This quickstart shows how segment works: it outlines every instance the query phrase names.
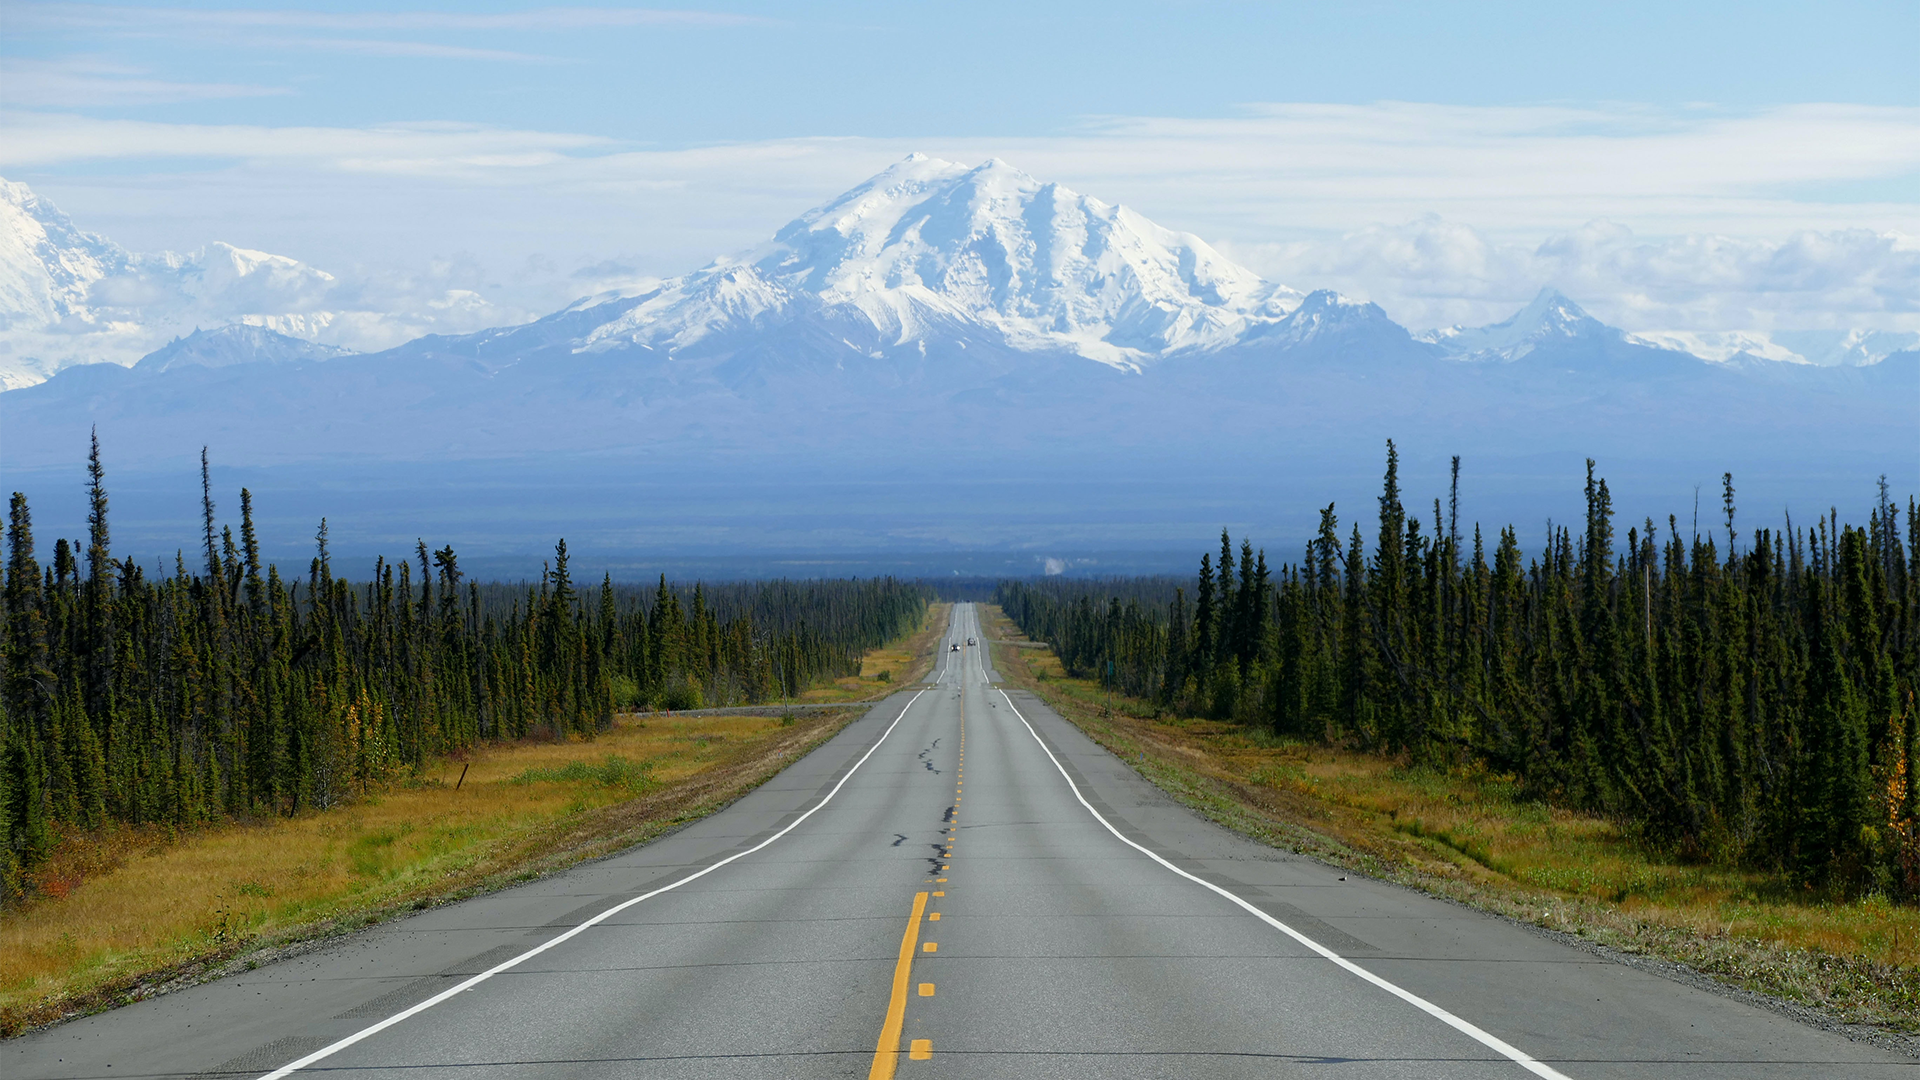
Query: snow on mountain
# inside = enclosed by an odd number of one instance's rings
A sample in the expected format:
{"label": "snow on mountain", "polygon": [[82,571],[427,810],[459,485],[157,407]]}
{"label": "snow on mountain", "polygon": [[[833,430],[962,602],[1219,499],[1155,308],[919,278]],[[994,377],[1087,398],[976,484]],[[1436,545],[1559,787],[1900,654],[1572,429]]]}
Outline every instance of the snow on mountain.
{"label": "snow on mountain", "polygon": [[[1719,474],[1677,460],[1728,466],[1815,454],[1824,476],[1904,468],[1920,354],[1909,351],[1859,371],[1754,362],[1719,366],[1602,324],[1549,288],[1505,322],[1413,336],[1374,304],[1326,290],[1304,295],[1263,280],[1194,238],[991,161],[974,168],[915,156],[794,220],[757,249],[677,278],[633,281],[528,323],[422,336],[366,356],[327,355],[305,343],[380,310],[301,263],[218,245],[184,257],[137,257],[40,216],[41,237],[6,248],[8,298],[20,320],[97,332],[117,310],[143,335],[211,296],[245,319],[191,321],[133,370],[93,363],[0,397],[7,467],[36,468],[71,461],[96,427],[149,462],[192,463],[207,445],[230,461],[298,464],[319,476],[342,462],[433,462],[433,468],[387,470],[426,485],[404,499],[409,512],[448,498],[441,466],[491,478],[504,466],[532,478],[567,454],[578,476],[745,492],[758,474],[786,477],[944,461],[957,445],[1085,478],[1167,477],[1177,455],[1253,485],[1344,445],[1341,470],[1374,456],[1387,438],[1458,453],[1644,457],[1657,445],[1666,479]],[[446,327],[487,310],[481,298],[445,293]],[[156,280],[172,291],[170,306],[117,292]],[[1865,337],[1823,344],[1828,352],[1881,347]],[[805,497],[846,517],[835,495]],[[0,342],[24,340],[11,322]]]}
{"label": "snow on mountain", "polygon": [[188,253],[133,254],[103,236],[79,229],[67,214],[24,184],[0,180],[0,391],[39,383],[67,365],[107,362],[129,366],[172,339],[199,327],[244,324],[347,350],[387,347],[437,329],[468,330],[502,321],[502,314],[469,291],[443,290],[418,297],[369,296],[366,289],[291,258],[214,242]]}
{"label": "snow on mountain", "polygon": [[1720,364],[1733,363],[1745,359],[1755,359],[1782,363],[1807,364],[1805,357],[1772,341],[1771,335],[1763,331],[1698,332],[1680,331],[1645,331],[1630,335],[1632,340],[1652,347],[1681,352],[1709,362]]}
{"label": "snow on mountain", "polygon": [[1343,346],[1376,347],[1383,344],[1403,347],[1409,340],[1408,332],[1390,319],[1378,305],[1348,297],[1330,290],[1319,290],[1307,295],[1287,317],[1274,323],[1253,328],[1245,335],[1245,340],[1272,343],[1293,349],[1324,343],[1337,343]]}
{"label": "snow on mountain", "polygon": [[148,355],[134,365],[135,371],[156,374],[189,366],[216,368],[245,363],[282,363],[306,360],[326,360],[352,354],[350,350],[314,342],[280,333],[265,327],[246,324],[232,324],[209,331],[197,329],[191,334],[176,340]]}
{"label": "snow on mountain", "polygon": [[1715,363],[1736,363],[1746,359],[1825,367],[1863,367],[1879,363],[1892,354],[1920,347],[1920,332],[1860,330],[1803,330],[1799,331],[1731,331],[1727,332],[1649,331],[1629,335],[1634,342],[1685,353]]}
{"label": "snow on mountain", "polygon": [[79,230],[68,217],[23,184],[0,180],[0,391],[39,382],[59,366],[58,359],[42,360],[39,340],[111,329],[99,326],[86,301],[92,284],[111,274],[128,274],[134,269],[131,256],[106,238]]}
{"label": "snow on mountain", "polygon": [[1133,212],[1039,180],[995,158],[973,168],[915,154],[783,228],[762,248],[653,287],[628,292],[641,301],[588,336],[583,348],[605,349],[634,344],[671,351],[686,350],[709,338],[776,325],[806,312],[828,323],[852,322],[887,347],[920,345],[959,326],[988,330],[1017,351],[1070,353],[1134,371],[1167,355],[1229,346],[1254,327],[1276,323],[1299,304],[1300,293],[1263,280],[1191,235],[1168,230]]}
{"label": "snow on mountain", "polygon": [[1446,357],[1458,361],[1480,363],[1512,363],[1542,349],[1573,342],[1604,344],[1626,341],[1628,335],[1593,318],[1571,300],[1550,287],[1542,289],[1535,299],[1509,319],[1490,325],[1472,328],[1456,326],[1414,335],[1416,340],[1437,346]]}
{"label": "snow on mountain", "polygon": [[[1166,229],[1130,210],[1037,179],[997,159],[970,167],[915,154],[786,225],[758,248],[675,278],[635,281],[530,323],[506,316],[474,292],[430,286],[386,294],[285,257],[215,242],[188,254],[137,255],[86,231],[24,185],[0,181],[0,390],[31,385],[67,365],[105,361],[128,365],[154,352],[159,370],[244,362],[329,359],[347,350],[385,350],[383,364],[455,359],[494,373],[536,359],[593,358],[610,384],[650,400],[753,387],[776,398],[838,369],[886,390],[954,380],[961,366],[985,382],[1043,370],[1077,380],[1077,357],[1136,374],[1170,357],[1212,358],[1245,346],[1324,362],[1365,364],[1410,359],[1506,365],[1532,357],[1537,367],[1634,377],[1708,368],[1697,360],[1858,366],[1920,343],[1920,335],[1878,332],[1628,333],[1601,323],[1551,287],[1503,323],[1410,334],[1375,305],[1323,290],[1306,296],[1238,265],[1195,236]],[[263,331],[217,335],[199,330],[230,325]],[[335,348],[302,351],[291,339]]]}
{"label": "snow on mountain", "polygon": [[0,180],[0,330],[48,326],[71,318],[90,319],[86,304],[90,285],[109,274],[130,272],[133,263],[128,253],[102,236],[79,230],[67,215],[20,183]]}
{"label": "snow on mountain", "polygon": [[1872,365],[1897,352],[1920,346],[1920,333],[1865,330],[1758,331],[1646,331],[1629,333],[1595,320],[1571,300],[1552,288],[1544,288],[1526,307],[1504,322],[1476,328],[1454,327],[1416,334],[1414,339],[1434,345],[1449,359],[1468,362],[1513,362],[1542,350],[1562,351],[1573,347],[1589,352],[1627,352],[1647,356],[1643,349],[1687,356],[1714,364],[1738,367],[1758,361],[1820,367],[1856,367]]}

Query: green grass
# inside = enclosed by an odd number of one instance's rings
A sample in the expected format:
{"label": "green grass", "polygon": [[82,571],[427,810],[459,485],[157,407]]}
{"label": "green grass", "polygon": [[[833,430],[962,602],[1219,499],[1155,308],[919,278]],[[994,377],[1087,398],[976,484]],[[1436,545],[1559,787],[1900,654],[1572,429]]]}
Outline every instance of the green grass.
{"label": "green grass", "polygon": [[[635,761],[618,754],[607,754],[602,761],[574,760],[558,767],[529,767],[507,781],[516,784],[594,782],[606,787],[637,793],[647,790],[656,784],[652,777],[653,765],[648,761]],[[713,742],[723,740],[724,736],[709,736],[692,739],[698,747],[704,748]]]}

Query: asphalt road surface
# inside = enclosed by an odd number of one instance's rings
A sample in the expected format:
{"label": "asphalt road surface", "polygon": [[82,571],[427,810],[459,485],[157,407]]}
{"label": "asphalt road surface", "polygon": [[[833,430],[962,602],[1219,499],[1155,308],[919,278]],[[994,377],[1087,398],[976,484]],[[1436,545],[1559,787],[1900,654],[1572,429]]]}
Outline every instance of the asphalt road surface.
{"label": "asphalt road surface", "polygon": [[1916,1061],[1559,944],[1518,926],[1240,839],[1179,807],[1030,696],[998,690],[973,607],[957,604],[932,684],[892,696],[811,755],[727,810],[649,845],[537,882],[393,922],[323,950],[0,1044],[0,1075],[10,1080],[213,1075],[413,1080],[675,1077],[1625,1077],[1920,1077]]}

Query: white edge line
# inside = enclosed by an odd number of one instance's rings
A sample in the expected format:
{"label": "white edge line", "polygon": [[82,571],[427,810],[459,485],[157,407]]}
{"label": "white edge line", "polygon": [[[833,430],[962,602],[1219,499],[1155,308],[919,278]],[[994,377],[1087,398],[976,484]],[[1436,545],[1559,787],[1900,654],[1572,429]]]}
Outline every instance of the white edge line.
{"label": "white edge line", "polygon": [[1443,1008],[1379,976],[1347,959],[1226,889],[1175,866],[1157,853],[1126,837],[1090,804],[1056,757],[1006,693],[1001,689],[1003,698],[1056,767],[1081,805],[1115,837],[1172,872],[1218,894],[1347,971],[1411,1004],[1513,1061],[1529,1071],[1548,1080],[1572,1080],[1568,1076],[1539,1061],[1503,1040]]}
{"label": "white edge line", "polygon": [[878,749],[925,690],[920,690],[908,701],[894,721],[820,802],[775,834],[753,847],[730,856],[669,884],[623,902],[540,944],[421,1002],[262,1076],[259,1080],[280,1080],[432,1007],[574,937],[587,929],[636,904],[680,887],[750,854],[757,852],[783,837],[825,806]]}

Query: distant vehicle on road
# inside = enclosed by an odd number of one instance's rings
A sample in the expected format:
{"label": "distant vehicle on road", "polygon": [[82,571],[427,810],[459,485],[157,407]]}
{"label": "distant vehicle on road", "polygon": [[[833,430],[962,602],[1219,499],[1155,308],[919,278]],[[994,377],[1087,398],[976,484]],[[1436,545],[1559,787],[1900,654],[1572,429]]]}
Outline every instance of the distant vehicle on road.
{"label": "distant vehicle on road", "polygon": [[956,651],[956,652],[960,650],[960,645],[957,643],[953,643],[950,648],[950,651]]}
{"label": "distant vehicle on road", "polygon": [[970,636],[965,643],[969,646],[976,646],[976,640]]}

